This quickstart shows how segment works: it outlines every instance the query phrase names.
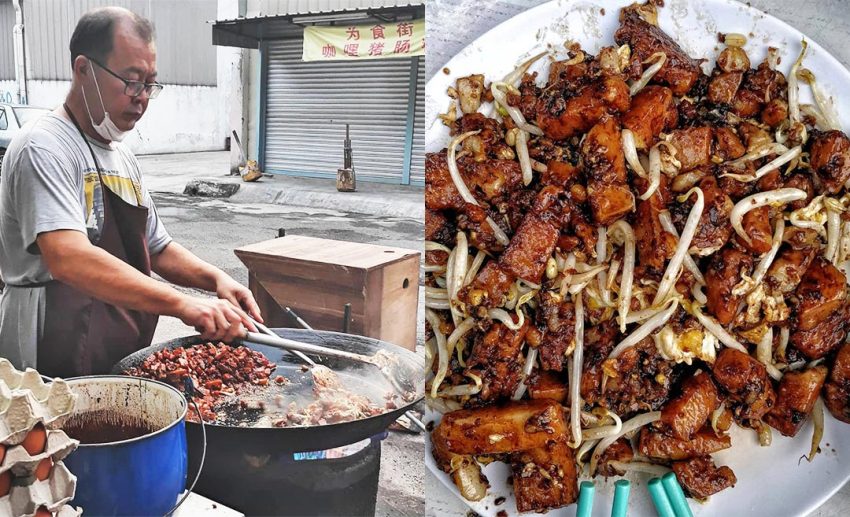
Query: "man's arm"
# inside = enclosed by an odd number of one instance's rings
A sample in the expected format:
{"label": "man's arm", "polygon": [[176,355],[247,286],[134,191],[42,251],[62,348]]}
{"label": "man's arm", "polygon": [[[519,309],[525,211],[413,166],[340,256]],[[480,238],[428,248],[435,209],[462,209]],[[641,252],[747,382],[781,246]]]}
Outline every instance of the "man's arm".
{"label": "man's arm", "polygon": [[188,287],[193,287],[216,293],[219,298],[226,300],[243,309],[256,320],[263,321],[257,304],[251,292],[245,287],[234,280],[223,271],[199,258],[177,242],[172,241],[159,253],[151,257],[152,269],[166,280],[175,284]]}
{"label": "man's arm", "polygon": [[176,317],[199,330],[205,339],[231,341],[240,336],[243,331],[242,325],[254,329],[247,316],[240,308],[226,301],[205,299],[184,295],[171,287],[141,273],[136,269],[105,251],[91,244],[85,234],[74,230],[59,230],[39,234],[36,242],[43,258],[53,278],[107,303],[129,309]]}

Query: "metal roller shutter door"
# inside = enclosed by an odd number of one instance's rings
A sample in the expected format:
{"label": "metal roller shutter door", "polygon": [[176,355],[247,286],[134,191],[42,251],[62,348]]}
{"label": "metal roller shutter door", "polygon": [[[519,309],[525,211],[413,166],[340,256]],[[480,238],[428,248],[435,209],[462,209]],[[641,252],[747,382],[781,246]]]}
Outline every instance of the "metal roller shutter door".
{"label": "metal roller shutter door", "polygon": [[412,146],[411,165],[411,183],[420,184],[424,184],[425,139],[425,125],[424,121],[425,113],[425,58],[419,57],[416,91],[416,100],[414,120],[414,129]]}
{"label": "metal roller shutter door", "polygon": [[268,45],[265,134],[265,169],[269,172],[280,172],[334,178],[343,161],[343,144],[346,123],[350,123],[354,167],[359,179],[402,183],[411,63],[410,59],[374,60],[358,62],[338,61],[317,63],[302,61],[302,39],[269,41]]}

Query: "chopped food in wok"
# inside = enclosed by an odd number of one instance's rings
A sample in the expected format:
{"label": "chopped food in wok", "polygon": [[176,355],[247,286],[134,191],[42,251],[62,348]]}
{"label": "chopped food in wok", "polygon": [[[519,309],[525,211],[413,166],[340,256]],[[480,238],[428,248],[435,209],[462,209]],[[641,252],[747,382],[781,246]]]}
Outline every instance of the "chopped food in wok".
{"label": "chopped food in wok", "polygon": [[385,408],[376,405],[368,398],[345,389],[341,384],[338,376],[331,370],[321,365],[311,366],[311,372],[313,379],[313,392],[317,400],[301,408],[296,402],[290,402],[286,407],[286,417],[274,421],[274,426],[279,427],[324,425],[355,420],[377,415],[385,412]]}
{"label": "chopped food in wok", "polygon": [[[308,370],[312,378],[312,398],[306,402],[303,397],[284,396],[280,389],[290,384],[290,380],[280,375],[271,377],[277,366],[261,353],[243,346],[234,347],[224,344],[208,343],[185,348],[163,349],[145,359],[141,366],[128,369],[125,374],[148,378],[168,383],[182,390],[185,378],[190,378],[196,388],[194,399],[205,422],[244,425],[285,427],[323,425],[350,421],[374,416],[395,408],[396,397],[392,392],[387,394],[385,403],[378,404],[367,397],[348,390],[335,372],[322,365],[311,366]],[[198,414],[191,404],[187,418],[198,423]],[[241,417],[233,418],[234,407]]]}
{"label": "chopped food in wok", "polygon": [[[264,386],[269,384],[269,377],[277,366],[260,353],[243,346],[235,348],[225,344],[206,343],[184,348],[163,349],[146,358],[141,366],[128,369],[125,373],[133,376],[149,378],[165,382],[183,391],[185,378],[190,378],[195,386],[195,399],[204,421],[213,422],[217,419],[215,406],[224,394],[234,394],[239,385],[248,384]],[[191,404],[187,418],[191,421],[198,422],[198,415]]]}
{"label": "chopped food in wok", "polygon": [[[734,446],[728,433],[732,423],[756,433],[761,444],[768,447],[773,430],[794,437],[810,416],[816,425],[809,460],[816,454],[823,431],[823,405],[838,419],[850,423],[850,307],[846,283],[850,262],[850,138],[842,131],[833,105],[804,64],[806,41],[788,76],[777,69],[778,53],[772,47],[763,63],[750,63],[742,35],[728,34],[711,73],[658,27],[655,2],[623,8],[613,45],[593,55],[570,43],[566,59],[550,54],[547,73],[527,72],[545,53],[533,57],[502,79],[481,73],[458,79],[447,94],[458,101],[441,118],[452,134],[446,149],[426,156],[426,323],[429,404],[444,415],[432,433],[433,456],[468,500],[481,500],[489,489],[480,466],[495,460],[510,464],[518,511],[544,511],[576,502],[578,475],[613,477],[631,470],[661,473],[672,470],[689,496],[702,500],[737,483],[735,474],[710,455]],[[811,86],[816,105],[801,104],[799,90]]]}

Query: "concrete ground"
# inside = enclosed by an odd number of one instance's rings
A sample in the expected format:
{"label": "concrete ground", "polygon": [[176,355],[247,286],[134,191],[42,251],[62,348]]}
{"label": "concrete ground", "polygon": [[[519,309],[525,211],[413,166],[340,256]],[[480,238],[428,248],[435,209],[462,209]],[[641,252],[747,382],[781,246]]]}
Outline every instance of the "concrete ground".
{"label": "concrete ground", "polygon": [[[203,259],[219,267],[243,284],[247,284],[247,270],[233,252],[234,248],[277,237],[279,228],[284,228],[287,235],[302,235],[422,250],[423,229],[423,189],[359,182],[357,193],[338,193],[332,181],[284,177],[264,178],[257,183],[245,184],[236,177],[229,177],[229,153],[212,152],[174,155],[140,156],[144,177],[164,224],[175,240]],[[384,442],[376,516],[411,516],[424,514],[424,468],[423,464],[424,436],[393,432]],[[227,199],[186,196],[183,192],[187,184],[195,179],[210,184],[238,182],[238,192]],[[161,318],[155,335],[154,343],[196,333],[175,318]],[[424,299],[420,288],[419,330],[423,328]],[[208,293],[193,292],[204,297]]]}
{"label": "concrete ground", "polygon": [[334,180],[293,177],[282,175],[266,175],[257,181],[249,183],[242,182],[240,177],[229,175],[229,153],[224,151],[194,153],[140,156],[148,188],[152,191],[176,193],[182,193],[189,182],[199,182],[209,185],[238,185],[238,191],[229,199],[236,203],[258,203],[333,209],[342,212],[407,218],[422,221],[424,217],[424,192],[423,188],[361,181],[357,182],[357,192],[337,192]]}

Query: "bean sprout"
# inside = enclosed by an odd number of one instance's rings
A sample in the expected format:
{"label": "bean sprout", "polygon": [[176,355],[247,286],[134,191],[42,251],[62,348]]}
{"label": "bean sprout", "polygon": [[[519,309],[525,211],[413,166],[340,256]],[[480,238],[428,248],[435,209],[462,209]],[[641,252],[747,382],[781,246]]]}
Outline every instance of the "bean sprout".
{"label": "bean sprout", "polygon": [[516,136],[516,151],[521,168],[522,174],[523,185],[527,186],[532,182],[533,176],[532,166],[527,144],[528,142],[528,134],[525,130],[520,129]]}
{"label": "bean sprout", "polygon": [[[596,247],[597,261],[597,265],[602,266],[608,260],[607,251],[607,231],[605,227],[601,226],[597,228],[597,243]],[[614,305],[611,299],[611,293],[606,289],[608,273],[607,272],[608,268],[604,268],[597,276],[598,287],[601,294],[604,305],[609,307]]]}
{"label": "bean sprout", "polygon": [[468,245],[466,236],[464,231],[458,231],[456,239],[457,244],[454,253],[454,263],[448,282],[448,293],[452,317],[454,324],[458,325],[463,316],[455,304],[457,300],[458,293],[463,285],[464,280],[468,269]]}
{"label": "bean sprout", "polygon": [[519,320],[515,323],[512,316],[508,312],[503,309],[497,308],[490,309],[488,312],[489,317],[494,320],[498,320],[511,330],[516,331],[520,329],[524,324],[524,312],[517,307],[517,313],[519,316]]}
{"label": "bean sprout", "polygon": [[730,220],[733,228],[738,235],[749,245],[752,240],[743,228],[742,221],[745,214],[750,211],[763,206],[776,206],[807,198],[807,193],[802,190],[794,188],[781,188],[774,190],[761,192],[748,196],[736,203],[730,215]]}
{"label": "bean sprout", "polygon": [[742,281],[733,288],[732,294],[736,296],[741,296],[750,293],[761,283],[774,260],[779,248],[781,245],[785,227],[784,220],[782,217],[777,217],[776,228],[774,232],[770,250],[764,254],[754,272],[752,278],[749,279],[745,277]]}
{"label": "bean sprout", "polygon": [[669,468],[662,465],[638,461],[625,462],[615,461],[611,460],[607,464],[619,472],[626,472],[631,471],[651,474],[656,477],[660,477],[670,472]]}
{"label": "bean sprout", "polygon": [[666,298],[668,294],[673,287],[679,275],[679,271],[685,256],[687,255],[690,244],[695,234],[704,206],[704,198],[701,188],[695,187],[682,196],[678,198],[679,202],[683,202],[689,198],[692,193],[696,193],[697,199],[692,208],[686,221],[686,223],[674,254],[667,267],[652,304],[653,306],[661,304]]}
{"label": "bean sprout", "polygon": [[[456,147],[469,137],[478,134],[480,130],[464,133],[454,138],[450,143],[448,148],[447,163],[451,177],[457,189],[464,201],[473,205],[480,206],[478,202],[469,190],[463,180],[459,171],[456,158]],[[498,242],[503,245],[507,245],[510,241],[502,229],[495,223],[489,215],[486,220],[492,229]]]}
{"label": "bean sprout", "polygon": [[512,397],[512,400],[521,400],[527,389],[527,380],[531,373],[535,365],[537,359],[538,349],[529,347],[524,365],[522,371],[520,382]]}
{"label": "bean sprout", "polygon": [[573,448],[577,448],[581,445],[582,439],[581,425],[580,421],[581,403],[580,387],[582,374],[584,327],[584,311],[582,295],[579,293],[575,300],[575,347],[572,354],[569,384],[570,394],[570,422],[572,439],[569,445]]}
{"label": "bean sprout", "polygon": [[564,277],[561,282],[560,289],[560,294],[563,298],[568,293],[568,289],[572,280],[573,275],[573,271],[575,267],[576,263],[576,257],[574,253],[570,253],[565,260],[565,264],[563,269],[564,273]]}
{"label": "bean sprout", "polygon": [[765,366],[769,375],[775,380],[780,380],[782,376],[781,372],[773,365],[772,358],[772,354],[773,332],[772,328],[768,328],[757,345],[756,354],[757,359]]}
{"label": "bean sprout", "polygon": [[441,328],[442,321],[438,315],[428,308],[425,311],[425,316],[432,329],[436,339],[438,355],[438,369],[432,382],[431,389],[431,397],[437,399],[440,386],[445,378],[448,370],[450,352],[447,348],[446,337]]}
{"label": "bean sprout", "polygon": [[814,74],[811,70],[805,69],[800,69],[797,74],[799,78],[806,82],[812,90],[813,96],[817,104],[826,129],[829,130],[842,130],[832,99],[827,97],[825,93],[817,82]]}
{"label": "bean sprout", "polygon": [[[690,255],[686,254],[683,261],[683,264],[694,277],[699,284],[705,285],[706,281],[702,273]],[[659,212],[658,217],[663,229],[678,239],[679,235],[677,230],[673,224],[669,211],[665,210]]]}
{"label": "bean sprout", "polygon": [[478,272],[486,257],[486,253],[480,249],[474,258],[472,263],[469,268],[464,278],[463,282],[463,286],[468,285],[474,279]]}
{"label": "bean sprout", "polygon": [[714,431],[715,435],[719,436],[725,433],[718,429],[719,420],[725,411],[725,401],[720,403],[718,408],[713,411],[710,418],[712,430]]}
{"label": "bean sprout", "polygon": [[639,91],[645,87],[658,71],[662,68],[666,61],[667,55],[662,52],[656,52],[649,57],[644,63],[645,64],[655,61],[650,67],[645,70],[639,79],[630,85],[630,95],[632,96],[636,95]]}
{"label": "bean sprout", "polygon": [[622,129],[621,134],[621,143],[624,153],[626,161],[635,173],[642,178],[646,178],[647,174],[642,165],[638,157],[634,135],[632,131],[628,129]]}
{"label": "bean sprout", "polygon": [[814,427],[810,451],[807,457],[808,462],[812,462],[819,449],[819,445],[823,435],[824,425],[824,411],[822,398],[819,396],[816,400],[814,405],[812,414]]}
{"label": "bean sprout", "polygon": [[790,149],[781,143],[770,143],[759,147],[756,149],[735,160],[728,162],[729,165],[737,167],[747,162],[756,160],[771,154],[784,154]]}
{"label": "bean sprout", "polygon": [[752,176],[748,175],[728,173],[721,174],[721,177],[729,177],[741,182],[752,182],[757,180],[772,171],[796,158],[801,154],[802,150],[800,146],[795,146],[761,167]]}
{"label": "bean sprout", "polygon": [[660,185],[661,167],[661,160],[659,148],[659,143],[650,149],[649,154],[649,185],[645,193],[638,197],[643,200],[649,199],[657,190]]}
{"label": "bean sprout", "polygon": [[586,429],[582,431],[582,440],[591,440],[604,438],[608,436],[619,434],[622,429],[622,421],[619,416],[612,412],[606,410],[607,414],[614,420],[614,424],[605,426],[602,426],[590,429]]}
{"label": "bean sprout", "polygon": [[494,102],[496,102],[505,109],[517,127],[522,131],[526,131],[536,136],[542,136],[544,133],[540,128],[526,121],[521,111],[517,108],[508,104],[506,92],[502,89],[515,89],[515,87],[504,82],[493,82],[491,85],[491,92],[494,98]]}
{"label": "bean sprout", "polygon": [[837,256],[840,235],[841,217],[841,211],[843,211],[843,206],[829,198],[825,198],[825,204],[827,211],[827,243],[824,255],[826,259],[837,266],[838,265]]}
{"label": "bean sprout", "polygon": [[661,416],[661,411],[655,411],[638,415],[623,423],[620,433],[605,438],[601,440],[594,450],[590,463],[590,473],[596,472],[598,461],[602,453],[613,443],[622,436],[641,427],[654,422],[660,420]]}
{"label": "bean sprout", "polygon": [[480,393],[482,386],[482,379],[478,376],[469,372],[464,374],[473,379],[474,384],[451,386],[437,393],[442,398],[450,397],[465,396],[471,396]]}
{"label": "bean sprout", "polygon": [[713,318],[702,313],[698,307],[691,305],[691,313],[702,325],[722,343],[728,347],[735,349],[744,353],[748,353],[747,349],[727,331]]}
{"label": "bean sprout", "polygon": [[620,328],[621,333],[625,333],[626,329],[628,315],[631,303],[633,282],[634,278],[635,254],[636,240],[634,232],[631,226],[624,220],[619,220],[609,227],[608,232],[614,235],[619,235],[624,245],[623,271],[621,276],[621,280],[618,297],[618,309]]}
{"label": "bean sprout", "polygon": [[617,344],[608,357],[614,359],[627,349],[637,344],[652,333],[656,329],[666,324],[679,305],[678,299],[674,297],[667,300],[666,304],[668,308],[659,308],[656,313],[627,337]]}
{"label": "bean sprout", "polygon": [[797,73],[800,67],[807,50],[808,44],[804,38],[801,42],[801,51],[793,65],[790,73],[788,76],[788,93],[789,119],[792,124],[801,122],[799,103],[799,96],[798,77]]}
{"label": "bean sprout", "polygon": [[532,64],[547,54],[547,51],[543,51],[531,57],[523,62],[510,73],[505,76],[503,80],[504,83],[512,85],[517,81],[525,74]]}

